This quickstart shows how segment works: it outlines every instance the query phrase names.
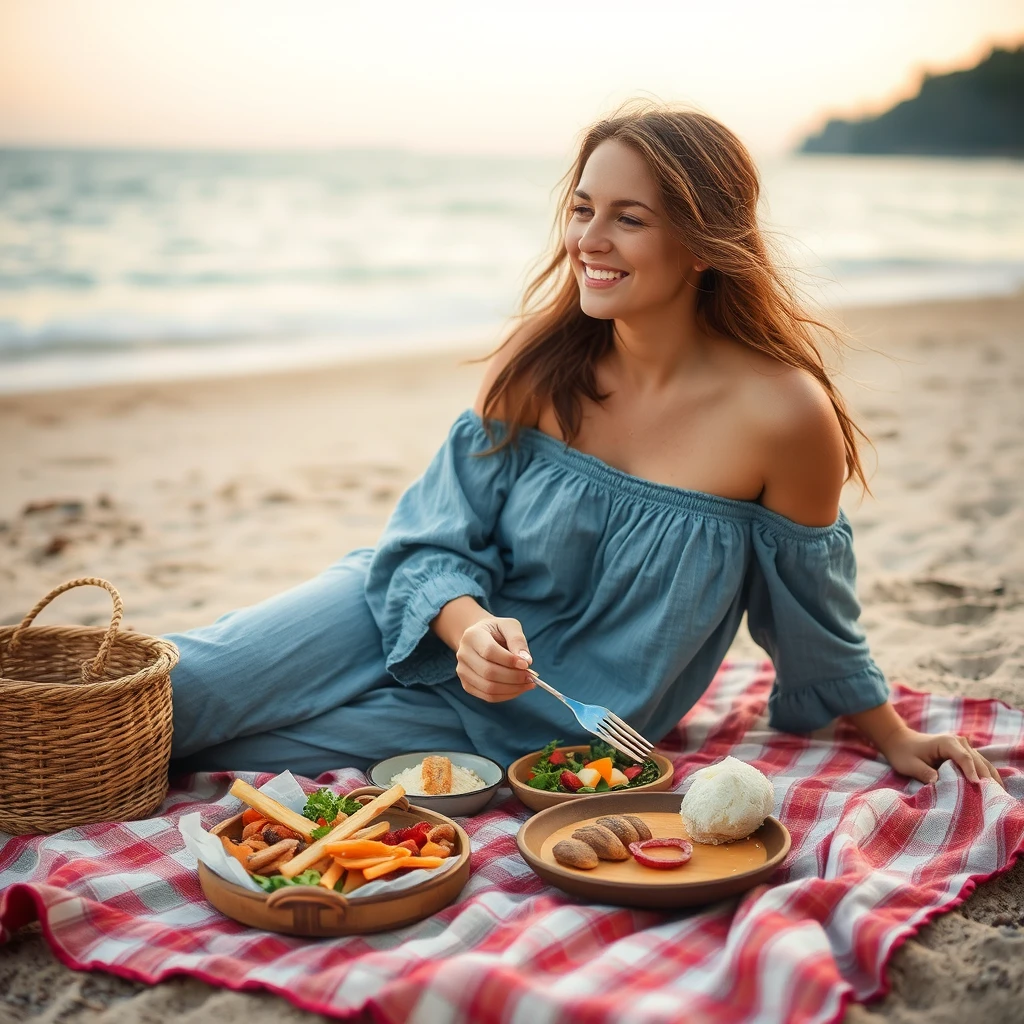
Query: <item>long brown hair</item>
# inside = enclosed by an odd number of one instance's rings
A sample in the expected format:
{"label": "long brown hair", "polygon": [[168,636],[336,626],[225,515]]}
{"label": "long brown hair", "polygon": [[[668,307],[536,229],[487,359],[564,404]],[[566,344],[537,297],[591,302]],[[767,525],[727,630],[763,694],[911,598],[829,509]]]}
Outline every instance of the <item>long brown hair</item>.
{"label": "long brown hair", "polygon": [[635,101],[585,131],[576,159],[562,180],[562,202],[556,215],[552,253],[526,287],[517,317],[518,327],[499,349],[516,339],[516,349],[491,386],[483,406],[484,420],[502,418],[508,428],[492,452],[515,442],[520,426],[533,420],[541,407],[551,406],[565,440],[571,444],[581,430],[584,397],[598,404],[606,397],[597,390],[596,368],[614,345],[614,321],[588,317],[580,307],[578,287],[562,240],[571,199],[590,155],[600,143],[613,138],[633,148],[646,161],[658,184],[672,232],[708,269],[701,274],[696,310],[698,325],[703,331],[731,337],[788,365],[808,371],[827,392],[841,425],[846,449],[847,480],[855,476],[868,491],[866,477],[858,453],[856,435],[866,436],[853,422],[828,374],[815,338],[815,328],[842,343],[838,330],[806,313],[771,256],[756,217],[761,182],[753,161],[743,143],[719,121],[699,112]]}

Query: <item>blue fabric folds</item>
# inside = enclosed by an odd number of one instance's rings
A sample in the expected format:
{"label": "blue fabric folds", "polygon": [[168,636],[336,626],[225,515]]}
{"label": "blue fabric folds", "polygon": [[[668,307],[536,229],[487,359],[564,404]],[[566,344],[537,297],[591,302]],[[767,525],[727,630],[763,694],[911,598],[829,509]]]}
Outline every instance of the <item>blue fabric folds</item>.
{"label": "blue fabric folds", "polygon": [[405,684],[436,684],[455,674],[455,654],[429,630],[429,624],[447,602],[468,594],[490,609],[491,595],[502,586],[505,568],[500,551],[493,538],[494,525],[515,478],[518,455],[512,448],[486,457],[480,454],[492,446],[480,422],[464,414],[454,424],[447,440],[423,474],[402,496],[380,541],[370,565],[366,587],[366,598],[383,636],[387,668],[394,678]]}
{"label": "blue fabric folds", "polygon": [[372,557],[365,585],[365,598],[381,633],[386,670],[403,685],[430,688],[455,711],[479,751],[528,751],[555,739],[583,738],[574,720],[561,704],[537,689],[504,704],[489,704],[465,693],[455,675],[455,656],[428,628],[445,602],[469,594],[494,614],[521,620],[538,671],[555,686],[580,700],[609,706],[654,740],[668,732],[707,688],[747,611],[751,634],[776,663],[777,681],[770,702],[770,723],[783,730],[810,731],[840,715],[870,708],[886,700],[887,688],[859,627],[851,527],[844,514],[828,527],[803,527],[758,505],[653,483],[622,472],[537,430],[523,430],[517,447],[480,457],[492,443],[478,415],[466,410],[425,472],[403,495]]}

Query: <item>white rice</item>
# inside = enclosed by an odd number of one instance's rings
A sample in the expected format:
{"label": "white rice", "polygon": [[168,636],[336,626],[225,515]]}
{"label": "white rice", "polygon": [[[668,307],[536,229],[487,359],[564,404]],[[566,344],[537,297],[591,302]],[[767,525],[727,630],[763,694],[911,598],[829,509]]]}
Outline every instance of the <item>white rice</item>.
{"label": "white rice", "polygon": [[[487,782],[471,769],[452,763],[452,787],[449,794],[429,794],[433,795],[454,795],[468,793],[485,787]],[[422,777],[423,762],[404,770],[391,778],[391,785],[400,784],[409,796],[427,796],[423,788]]]}

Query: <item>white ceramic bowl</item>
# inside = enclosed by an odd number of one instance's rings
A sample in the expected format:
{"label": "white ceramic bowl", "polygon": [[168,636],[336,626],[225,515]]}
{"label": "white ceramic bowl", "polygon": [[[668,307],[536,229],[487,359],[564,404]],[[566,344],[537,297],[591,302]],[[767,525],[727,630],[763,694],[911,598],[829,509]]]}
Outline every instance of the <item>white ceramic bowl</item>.
{"label": "white ceramic bowl", "polygon": [[392,786],[392,778],[405,770],[418,764],[429,755],[446,756],[455,765],[470,769],[486,782],[483,788],[462,794],[423,796],[408,794],[409,803],[439,812],[448,816],[468,816],[478,813],[484,808],[504,779],[504,770],[497,762],[475,753],[441,750],[402,753],[379,761],[369,767],[367,774],[373,785],[386,789]]}

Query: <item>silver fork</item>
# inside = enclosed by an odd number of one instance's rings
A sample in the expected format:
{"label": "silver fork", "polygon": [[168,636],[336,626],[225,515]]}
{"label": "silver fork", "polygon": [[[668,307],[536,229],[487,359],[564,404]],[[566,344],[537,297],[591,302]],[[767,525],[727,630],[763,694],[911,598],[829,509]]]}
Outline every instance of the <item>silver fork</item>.
{"label": "silver fork", "polygon": [[531,668],[529,672],[536,684],[561,701],[572,711],[580,725],[587,731],[599,737],[616,749],[637,762],[646,761],[654,746],[623,720],[605,707],[586,704],[567,697],[542,680]]}

